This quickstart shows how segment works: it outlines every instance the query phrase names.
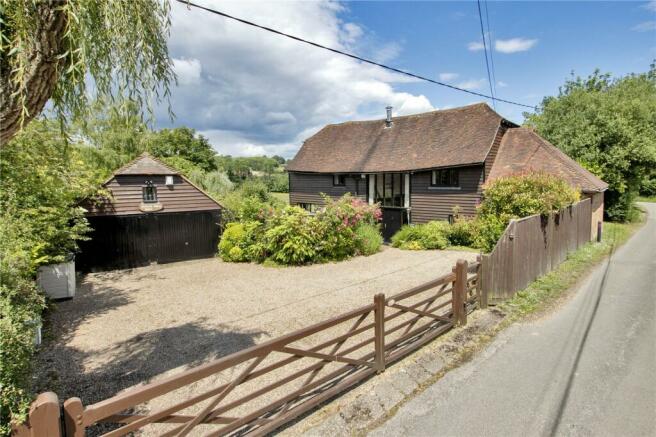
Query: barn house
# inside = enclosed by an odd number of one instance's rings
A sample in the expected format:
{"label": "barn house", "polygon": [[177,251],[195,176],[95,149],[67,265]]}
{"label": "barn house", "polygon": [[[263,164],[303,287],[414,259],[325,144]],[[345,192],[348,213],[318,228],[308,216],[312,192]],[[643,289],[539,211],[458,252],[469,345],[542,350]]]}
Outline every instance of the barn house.
{"label": "barn house", "polygon": [[603,194],[607,185],[530,129],[522,128],[501,116],[484,103],[406,116],[392,117],[391,108],[387,107],[387,118],[380,120],[357,121],[328,125],[306,140],[294,159],[288,163],[290,203],[313,211],[323,204],[321,193],[337,197],[348,192],[370,203],[380,202],[383,212],[383,234],[387,239],[406,223],[423,223],[433,220],[451,220],[456,206],[462,215],[474,215],[482,197],[484,184],[498,177],[534,171],[540,171],[558,175],[580,190],[584,197],[592,197],[594,234],[603,214]]}
{"label": "barn house", "polygon": [[145,152],[135,160],[115,172],[103,185],[112,196],[98,200],[85,202],[86,215],[93,230],[90,235],[91,239],[80,243],[81,252],[76,258],[78,270],[91,271],[130,268],[156,263],[163,263],[200,258],[212,257],[216,252],[220,231],[221,205],[177,171]]}

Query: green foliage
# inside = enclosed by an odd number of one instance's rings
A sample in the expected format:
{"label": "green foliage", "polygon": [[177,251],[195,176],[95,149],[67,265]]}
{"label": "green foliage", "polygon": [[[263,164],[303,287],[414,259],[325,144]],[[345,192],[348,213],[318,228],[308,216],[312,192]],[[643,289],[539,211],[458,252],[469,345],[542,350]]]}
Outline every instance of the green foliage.
{"label": "green foliage", "polygon": [[380,249],[383,243],[383,238],[378,227],[380,226],[364,223],[357,226],[354,232],[356,249],[358,254],[366,256],[372,255],[380,251]]}
{"label": "green foliage", "polygon": [[[19,96],[23,120],[29,120],[38,115],[42,108],[33,108],[28,98],[34,91],[33,86],[43,86],[42,81],[51,80],[56,82],[51,100],[57,113],[63,118],[65,114],[81,115],[85,113],[89,103],[87,84],[92,83],[95,94],[113,101],[128,96],[150,112],[152,101],[169,96],[169,86],[175,79],[167,47],[170,5],[168,1],[151,0],[113,1],[84,0],[61,2],[44,2],[36,0],[4,0],[1,8],[0,47],[2,70],[11,73],[2,89],[3,94]],[[57,73],[52,79],[47,77],[30,80],[39,63],[52,63],[53,59],[62,60]],[[63,13],[65,26],[59,31],[54,27],[39,25],[46,9]],[[41,42],[52,38],[59,41],[60,53],[50,53],[46,56],[37,55]]]}
{"label": "green foliage", "polygon": [[645,182],[654,179],[656,172],[656,64],[652,64],[649,72],[612,79],[609,74],[600,74],[598,70],[585,79],[578,77],[567,80],[557,96],[545,98],[536,114],[526,114],[528,125],[535,127],[540,134],[609,184],[609,189],[605,195],[605,212],[610,220],[623,221],[629,218],[633,201]]}
{"label": "green foliage", "polygon": [[432,221],[425,224],[413,225],[404,225],[391,239],[392,246],[395,247],[408,250],[422,250],[445,249],[449,244],[448,236],[450,227],[447,221]]}
{"label": "green foliage", "polygon": [[188,176],[193,183],[199,186],[208,193],[216,198],[220,198],[224,196],[234,189],[234,185],[225,173],[219,170],[217,170],[210,172],[204,172],[201,170],[193,170]]}
{"label": "green foliage", "polygon": [[477,223],[477,235],[473,242],[475,246],[487,252],[491,251],[507,226],[511,219],[524,217],[536,214],[547,214],[553,211],[561,209],[578,201],[580,197],[579,193],[563,180],[552,175],[540,173],[531,173],[529,174],[521,175],[498,179],[485,187],[484,198],[478,210]]}
{"label": "green foliage", "polygon": [[479,222],[472,218],[458,217],[450,227],[448,233],[448,238],[450,245],[457,246],[467,246],[472,247],[475,245],[476,237],[480,234]]}
{"label": "green foliage", "polygon": [[[262,177],[266,179],[270,177],[283,174],[280,160],[285,161],[280,157],[255,156],[257,157],[233,157],[229,155],[221,155],[215,157],[216,166],[226,172],[233,182],[240,182],[252,177]],[[272,183],[281,183],[281,179],[271,179]],[[271,191],[279,191],[277,190],[271,189]]]}
{"label": "green foliage", "polygon": [[561,209],[579,200],[579,193],[561,179],[547,174],[535,173],[498,179],[485,187],[484,199],[478,209],[477,218],[460,217],[456,208],[454,212],[455,222],[450,225],[444,221],[435,221],[424,224],[402,227],[391,239],[392,245],[401,249],[412,250],[443,249],[449,246],[464,246],[477,248],[487,252],[491,251],[511,220],[536,214],[546,214],[552,211]]}
{"label": "green foliage", "polygon": [[382,214],[379,204],[370,205],[362,199],[354,198],[349,192],[338,199],[334,199],[326,195],[322,195],[325,206],[319,214],[332,220],[335,220],[335,224],[354,228],[361,223],[365,223],[375,225],[379,223],[382,218]]}
{"label": "green foliage", "polygon": [[649,197],[650,196],[656,196],[656,169],[654,174],[646,176],[641,184],[640,195]]}
{"label": "green foliage", "polygon": [[484,199],[478,210],[479,216],[493,216],[524,217],[535,214],[547,214],[552,211],[561,209],[579,200],[580,196],[578,192],[563,180],[553,175],[542,173],[529,173],[529,174],[500,178],[485,186]]}
{"label": "green foliage", "polygon": [[57,126],[50,122],[35,121],[3,148],[0,158],[0,173],[3,179],[0,188],[0,434],[7,434],[10,417],[22,419],[30,400],[29,385],[30,363],[34,350],[35,327],[44,306],[44,298],[37,288],[34,280],[37,268],[41,265],[63,261],[68,254],[76,250],[76,242],[84,238],[88,228],[82,209],[76,206],[79,199],[96,194],[100,174],[86,166],[81,154],[77,148],[66,143]]}
{"label": "green foliage", "polygon": [[284,173],[276,173],[263,177],[263,180],[267,186],[269,191],[273,192],[277,192],[286,193],[289,191],[289,176],[286,172]]}
{"label": "green foliage", "polygon": [[505,230],[511,218],[508,216],[499,216],[489,215],[487,216],[477,218],[477,233],[474,239],[473,246],[485,252],[491,252],[495,246],[498,240]]}
{"label": "green foliage", "polygon": [[224,215],[228,221],[253,221],[251,220],[263,221],[268,217],[276,210],[284,206],[283,202],[277,199],[269,193],[265,184],[256,180],[247,180],[237,189],[220,198],[221,203],[226,209]]}
{"label": "green foliage", "polygon": [[204,171],[197,166],[192,162],[180,156],[172,156],[168,157],[159,157],[159,159],[167,165],[180,172],[189,178],[192,173],[204,173]]}
{"label": "green foliage", "polygon": [[243,262],[250,261],[253,255],[250,249],[252,245],[256,243],[256,237],[261,229],[262,224],[258,222],[247,222],[243,223],[229,223],[226,227],[221,238],[219,245],[219,254],[224,261],[233,262]]}
{"label": "green foliage", "polygon": [[[359,254],[370,254],[378,251],[382,242],[377,223],[380,216],[379,207],[369,205],[348,195],[336,200],[326,198],[326,208],[314,215],[300,208],[291,206],[280,208],[267,207],[262,198],[268,194],[253,183],[241,187],[245,195],[241,202],[241,215],[245,221],[250,217],[255,221],[246,221],[241,224],[230,224],[220,243],[219,254],[225,261],[249,261],[280,265],[298,265],[318,262],[340,260]],[[240,251],[235,251],[233,247],[238,247]],[[259,226],[248,225],[255,223]]]}
{"label": "green foliage", "polygon": [[269,220],[264,237],[264,249],[268,259],[278,264],[287,265],[298,265],[310,263],[317,259],[320,249],[319,243],[323,232],[317,232],[320,223],[316,217],[311,216],[304,210],[298,207],[288,206]]}
{"label": "green foliage", "polygon": [[172,129],[163,129],[159,131],[148,134],[144,139],[144,145],[146,150],[158,157],[164,157],[183,158],[187,161],[192,163],[199,168],[205,171],[212,171],[218,169],[214,158],[216,153],[206,138],[201,135],[196,134],[195,130],[187,127],[181,127]]}

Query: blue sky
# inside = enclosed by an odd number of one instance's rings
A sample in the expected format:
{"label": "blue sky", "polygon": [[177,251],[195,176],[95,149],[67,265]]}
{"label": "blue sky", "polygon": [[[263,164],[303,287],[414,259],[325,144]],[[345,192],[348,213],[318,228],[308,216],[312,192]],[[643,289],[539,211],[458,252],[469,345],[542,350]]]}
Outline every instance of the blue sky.
{"label": "blue sky", "polygon": [[[208,137],[218,152],[236,155],[279,154],[291,158],[303,140],[326,124],[355,119],[381,118],[388,103],[395,107],[395,114],[407,114],[470,104],[484,99],[414,80],[368,66],[203,12],[174,4],[170,49],[180,84],[173,92],[173,109],[177,117],[173,124],[162,114],[158,119],[158,127],[189,125]],[[497,96],[531,105],[539,103],[544,95],[554,95],[571,71],[585,76],[597,68],[617,75],[646,71],[656,55],[656,2],[520,2],[488,1]],[[489,89],[476,2],[224,2],[205,0],[204,5],[318,42],[369,57],[415,73],[488,94]],[[497,102],[497,111],[513,121],[521,122],[524,109]]]}

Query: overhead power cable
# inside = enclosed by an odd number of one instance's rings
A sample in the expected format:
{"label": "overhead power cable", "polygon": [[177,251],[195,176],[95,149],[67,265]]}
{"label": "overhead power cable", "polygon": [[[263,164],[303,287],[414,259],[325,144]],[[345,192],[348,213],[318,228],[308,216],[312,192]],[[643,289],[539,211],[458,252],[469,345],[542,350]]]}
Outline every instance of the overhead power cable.
{"label": "overhead power cable", "polygon": [[493,55],[493,47],[491,37],[491,32],[490,28],[491,28],[488,9],[488,1],[486,0],[484,2],[485,10],[487,31],[488,41],[490,49],[489,48],[491,70],[492,72],[492,77],[494,93],[496,96],[496,86],[497,84],[495,71],[495,67]]}
{"label": "overhead power cable", "polygon": [[490,67],[488,57],[488,46],[486,41],[486,37],[484,29],[480,0],[477,0],[478,11],[482,40],[483,38],[484,54],[488,80],[493,105],[496,110],[496,107],[493,84],[491,76]]}
{"label": "overhead power cable", "polygon": [[285,33],[278,30],[227,14],[217,10],[209,8],[184,0],[175,0],[187,6],[193,7],[257,28],[307,44],[312,46],[355,59],[362,62],[380,67],[394,72],[455,90],[485,98],[522,107],[530,108],[535,110],[536,106],[516,102],[487,95],[455,86],[402,70],[368,59],[337,49],[322,45],[318,43]]}

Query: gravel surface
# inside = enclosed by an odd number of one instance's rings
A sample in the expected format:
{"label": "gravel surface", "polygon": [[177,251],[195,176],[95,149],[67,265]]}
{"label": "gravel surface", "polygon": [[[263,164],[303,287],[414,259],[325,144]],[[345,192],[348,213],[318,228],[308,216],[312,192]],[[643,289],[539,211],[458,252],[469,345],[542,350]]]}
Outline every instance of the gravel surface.
{"label": "gravel surface", "polygon": [[[74,299],[57,303],[49,317],[46,339],[37,361],[35,387],[37,391],[53,390],[63,399],[72,396],[79,396],[85,405],[101,400],[137,383],[156,379],[231,353],[370,303],[376,293],[383,292],[389,296],[449,272],[458,258],[474,261],[476,253],[457,251],[404,251],[386,247],[379,253],[369,257],[359,257],[343,262],[291,268],[274,268],[251,264],[235,264],[209,259],[146,267],[125,271],[89,274],[81,281]],[[188,392],[175,395],[180,399],[189,396]],[[216,379],[206,384],[217,384]],[[203,387],[193,387],[196,392]]]}

